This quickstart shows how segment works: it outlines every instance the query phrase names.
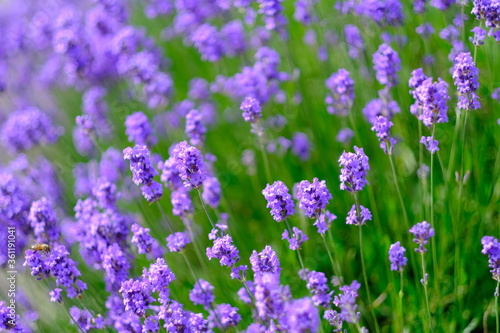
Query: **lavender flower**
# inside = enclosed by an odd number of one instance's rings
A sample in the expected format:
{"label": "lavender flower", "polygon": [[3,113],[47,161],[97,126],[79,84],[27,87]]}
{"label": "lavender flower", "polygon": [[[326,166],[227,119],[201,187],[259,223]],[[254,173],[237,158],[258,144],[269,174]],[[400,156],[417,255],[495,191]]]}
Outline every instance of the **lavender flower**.
{"label": "lavender flower", "polygon": [[408,260],[404,255],[406,251],[405,247],[400,246],[400,242],[399,241],[391,245],[389,251],[389,260],[391,263],[391,270],[394,271],[402,271],[406,265]]}
{"label": "lavender flower", "polygon": [[209,322],[216,327],[224,329],[230,327],[238,325],[241,319],[241,315],[238,312],[238,308],[232,306],[228,304],[219,304],[215,309],[210,311]]}
{"label": "lavender flower", "polygon": [[182,181],[179,174],[179,170],[177,168],[176,162],[174,157],[171,157],[164,162],[158,162],[158,168],[161,169],[162,174],[160,180],[169,188],[173,191],[177,189],[182,186]]}
{"label": "lavender flower", "polygon": [[337,219],[337,216],[331,213],[327,210],[324,214],[321,214],[313,225],[317,227],[319,233],[324,235],[331,225],[334,220]]}
{"label": "lavender flower", "polygon": [[434,137],[430,136],[426,137],[427,136],[422,136],[420,143],[424,144],[424,145],[428,151],[432,154],[433,154],[440,149],[439,148],[438,146],[439,144],[438,140],[435,140]]}
{"label": "lavender flower", "polygon": [[221,185],[219,181],[216,177],[207,177],[203,183],[203,189],[202,198],[205,203],[213,208],[217,208],[219,205],[221,197]]}
{"label": "lavender flower", "polygon": [[360,318],[360,314],[358,311],[358,306],[356,303],[356,299],[358,296],[358,291],[361,285],[357,281],[353,281],[350,285],[345,285],[339,289],[344,293],[338,295],[334,297],[333,303],[340,308],[341,311],[339,315],[340,319],[341,320],[348,323],[358,323]]}
{"label": "lavender flower", "polygon": [[56,142],[61,134],[61,129],[54,126],[48,115],[34,107],[29,107],[25,109],[13,112],[4,123],[1,129],[1,139],[4,146],[10,151],[15,153],[31,149],[34,145]]}
{"label": "lavender flower", "polygon": [[186,141],[184,141],[177,144],[173,149],[173,156],[176,162],[180,177],[183,181],[185,187],[192,187],[196,189],[202,186],[203,182],[207,178],[207,173],[201,152],[195,147],[188,145]]}
{"label": "lavender flower", "polygon": [[365,45],[363,39],[359,30],[356,26],[350,24],[346,24],[344,28],[345,37],[348,45],[348,52],[349,56],[356,59],[360,57],[365,48]]}
{"label": "lavender flower", "polygon": [[310,298],[306,297],[305,298],[294,300],[285,304],[284,311],[285,315],[280,318],[280,325],[287,328],[286,332],[295,333],[309,332],[313,333],[318,332],[320,324],[319,310],[313,305]]}
{"label": "lavender flower", "polygon": [[480,46],[484,44],[484,42],[486,35],[486,30],[485,30],[478,26],[477,26],[470,30],[474,33],[473,37],[469,37],[470,42],[474,45],[476,46]]}
{"label": "lavender flower", "polygon": [[296,227],[292,227],[293,233],[290,235],[287,229],[282,234],[282,240],[286,239],[289,243],[289,248],[292,250],[298,250],[303,243],[308,240],[308,237],[301,230]]}
{"label": "lavender flower", "polygon": [[487,255],[489,260],[489,267],[491,268],[490,272],[491,272],[494,280],[500,281],[500,245],[497,239],[491,236],[484,236],[481,241],[483,247],[481,253]]}
{"label": "lavender flower", "polygon": [[349,128],[342,128],[338,133],[336,137],[336,140],[341,143],[349,143],[350,141],[354,136],[354,131],[353,131]]}
{"label": "lavender flower", "polygon": [[396,140],[390,136],[390,129],[394,124],[385,117],[379,116],[376,119],[375,123],[371,130],[376,132],[376,136],[377,136],[380,142],[380,146],[387,155],[392,153],[393,146],[396,142]]}
{"label": "lavender flower", "polygon": [[365,225],[368,220],[372,221],[372,215],[368,208],[363,207],[365,206],[360,205],[361,212],[357,212],[356,205],[352,205],[352,206],[349,212],[346,220],[346,224],[351,225]]}
{"label": "lavender flower", "polygon": [[215,240],[212,248],[206,248],[206,254],[209,260],[214,259],[214,258],[220,260],[220,264],[223,266],[227,266],[231,267],[238,262],[240,258],[238,249],[232,244],[233,242],[232,238],[228,234],[222,237]]}
{"label": "lavender flower", "polygon": [[282,0],[256,0],[259,5],[259,13],[263,14],[265,23],[266,30],[276,30],[282,33],[282,27],[287,24],[286,18],[282,15],[283,10],[283,6],[281,4]]}
{"label": "lavender flower", "polygon": [[130,242],[138,247],[138,253],[143,254],[152,252],[152,248],[154,240],[150,235],[150,228],[144,228],[136,223],[132,225],[131,230],[133,232],[133,236]]}
{"label": "lavender flower", "polygon": [[205,140],[205,135],[207,131],[203,123],[203,115],[197,110],[191,110],[186,116],[186,126],[185,131],[186,135],[190,138],[190,143],[195,146],[202,144]]}
{"label": "lavender flower", "polygon": [[286,219],[290,216],[294,214],[294,203],[288,189],[285,184],[281,181],[276,181],[271,185],[267,184],[266,188],[262,192],[262,193],[267,201],[268,202],[266,207],[271,209],[271,214],[276,222],[280,222]]}
{"label": "lavender flower", "polygon": [[428,222],[424,221],[416,224],[408,231],[413,234],[415,238],[412,240],[420,246],[414,251],[421,253],[425,253],[428,250],[423,246],[427,244],[430,237],[434,236],[435,234],[434,230]]}
{"label": "lavender flower", "polygon": [[191,41],[201,54],[203,60],[207,60],[211,62],[217,62],[222,57],[224,53],[223,46],[223,42],[221,38],[220,34],[215,27],[211,25],[206,23],[199,26],[194,32],[191,37]]}
{"label": "lavender flower", "polygon": [[152,165],[149,157],[150,153],[147,147],[143,145],[135,145],[134,148],[128,147],[123,150],[124,159],[130,160],[130,170],[132,171],[133,179],[132,177],[133,182],[137,185],[145,184],[149,184],[153,181],[153,177],[157,175],[157,172]]}
{"label": "lavender flower", "polygon": [[448,122],[448,118],[447,113],[448,109],[447,102],[450,98],[448,95],[448,84],[439,78],[437,82],[433,82],[432,78],[426,78],[415,90],[415,94],[416,102],[420,111],[417,118],[422,121],[425,125],[429,127],[437,123],[441,123]]}
{"label": "lavender flower", "polygon": [[246,277],[246,271],[248,270],[248,266],[244,265],[240,265],[242,266],[233,267],[231,270],[231,274],[230,275],[232,279],[236,279],[242,281],[244,281]]}
{"label": "lavender flower", "polygon": [[129,141],[134,143],[137,145],[154,145],[157,141],[155,136],[153,134],[150,124],[146,115],[143,112],[139,111],[131,115],[127,116],[125,123],[126,128],[126,132]]}
{"label": "lavender flower", "polygon": [[329,291],[328,280],[324,273],[320,272],[312,271],[308,271],[300,270],[299,274],[303,280],[307,282],[306,286],[313,296],[312,300],[316,306],[321,306],[327,308],[329,307],[331,302],[333,291]]}
{"label": "lavender flower", "polygon": [[481,108],[476,92],[479,87],[478,77],[479,71],[475,65],[471,56],[470,53],[461,52],[455,59],[455,62],[453,70],[453,76],[459,95],[458,107],[464,110],[473,110]]}
{"label": "lavender flower", "polygon": [[193,289],[189,292],[189,299],[196,305],[202,305],[205,309],[209,309],[214,301],[215,297],[213,293],[214,287],[208,282],[200,278],[195,284]]}
{"label": "lavender flower", "polygon": [[149,287],[152,292],[164,292],[161,294],[166,295],[165,291],[168,291],[168,286],[175,280],[175,276],[169,267],[165,262],[163,258],[157,258],[156,262],[150,265],[149,270],[145,268],[143,270],[142,279],[147,283]]}
{"label": "lavender flower", "polygon": [[293,135],[292,142],[292,153],[296,156],[298,156],[302,161],[306,161],[310,158],[311,144],[307,136],[305,133],[297,132]]}
{"label": "lavender flower", "polygon": [[53,242],[57,240],[60,236],[60,229],[57,222],[57,217],[52,205],[47,198],[44,197],[39,200],[35,201],[32,203],[28,217],[28,219],[38,242],[42,243],[47,242]]}
{"label": "lavender flower", "polygon": [[370,184],[366,181],[367,172],[370,168],[368,162],[368,157],[364,154],[363,148],[359,148],[355,146],[355,153],[345,152],[345,150],[339,159],[339,164],[342,168],[340,178],[341,183],[340,188],[342,190],[346,190],[350,192],[357,192],[363,189],[366,185]]}
{"label": "lavender flower", "polygon": [[280,285],[279,280],[279,275],[270,273],[263,273],[256,276],[256,283],[253,292],[258,315],[262,320],[276,319],[282,316],[286,302],[291,298],[289,287]]}
{"label": "lavender flower", "polygon": [[239,110],[243,111],[243,117],[245,121],[252,123],[256,123],[262,116],[261,108],[259,102],[255,98],[251,97],[246,97],[242,103]]}
{"label": "lavender flower", "polygon": [[183,220],[194,212],[194,207],[189,193],[186,189],[181,187],[171,193],[172,213],[177,216],[180,216]]}
{"label": "lavender flower", "polygon": [[318,218],[320,215],[322,210],[325,209],[330,199],[332,199],[332,196],[326,186],[326,180],[319,181],[318,178],[314,178],[312,183],[306,180],[300,182],[297,187],[297,199],[300,201],[299,206],[303,211],[306,216],[310,218]]}
{"label": "lavender flower", "polygon": [[263,251],[259,253],[254,250],[250,258],[250,262],[252,266],[252,269],[257,277],[265,273],[271,273],[277,275],[281,272],[280,263],[275,251],[269,246],[267,244]]}
{"label": "lavender flower", "polygon": [[382,44],[377,51],[373,56],[374,68],[376,72],[376,77],[379,82],[384,85],[391,87],[397,84],[398,79],[397,72],[401,69],[401,65],[398,53],[386,44]]}
{"label": "lavender flower", "polygon": [[340,69],[338,72],[334,73],[326,80],[325,84],[329,91],[325,99],[327,106],[327,111],[331,114],[336,114],[342,116],[347,116],[352,107],[354,98],[354,81],[352,80],[348,71],[344,69]]}
{"label": "lavender flower", "polygon": [[186,245],[190,243],[190,239],[187,233],[185,232],[177,232],[172,234],[171,234],[166,238],[167,244],[168,247],[171,252],[179,252],[185,249]]}
{"label": "lavender flower", "polygon": [[145,316],[147,310],[149,306],[154,300],[150,295],[151,292],[149,284],[145,283],[141,281],[131,279],[122,283],[120,290],[123,298],[123,302],[125,306],[125,310],[129,310],[133,311],[136,315],[140,317]]}

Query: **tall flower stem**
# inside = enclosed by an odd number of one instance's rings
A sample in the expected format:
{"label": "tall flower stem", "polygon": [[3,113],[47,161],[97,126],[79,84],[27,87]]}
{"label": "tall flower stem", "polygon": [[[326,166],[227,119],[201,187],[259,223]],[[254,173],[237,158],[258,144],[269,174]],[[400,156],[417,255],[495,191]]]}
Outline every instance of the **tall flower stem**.
{"label": "tall flower stem", "polygon": [[174,231],[166,215],[166,214],[160,204],[158,200],[157,203],[157,204],[164,220],[171,233],[174,233]]}
{"label": "tall flower stem", "polygon": [[432,318],[431,315],[429,301],[427,284],[428,280],[427,274],[425,268],[424,254],[425,253],[421,252],[421,261],[422,265],[423,277],[421,281],[424,287],[425,299],[427,311],[428,323],[431,332],[433,332]]}
{"label": "tall flower stem", "polygon": [[270,169],[269,163],[265,149],[263,139],[263,131],[259,124],[256,124],[257,128],[257,139],[262,156],[262,157],[264,164],[267,182],[271,183],[272,179]]}
{"label": "tall flower stem", "polygon": [[[60,303],[63,308],[69,316],[71,319],[82,333],[86,333],[85,332],[79,324],[71,314],[67,308],[61,303]],[[49,289],[53,291],[55,288],[54,289],[48,280],[49,279],[45,279],[46,282],[49,288]]]}
{"label": "tall flower stem", "polygon": [[[359,233],[360,253],[361,263],[365,287],[369,304],[369,308],[376,328],[376,332],[380,331],[373,307],[367,276],[365,266],[362,245],[363,247],[362,234],[362,225],[363,224],[359,223]],[[360,221],[360,213],[361,211],[356,192],[354,192],[354,196],[355,200],[357,217],[358,221]]]}
{"label": "tall flower stem", "polygon": [[496,333],[499,333],[500,331],[500,325],[498,309],[498,305],[499,289],[500,281],[498,281],[497,284],[494,295],[495,297],[495,309],[496,327]]}
{"label": "tall flower stem", "polygon": [[332,266],[332,268],[335,274],[340,277],[341,275],[341,271],[339,266],[335,264],[330,250],[327,244],[324,234],[321,234],[322,240],[329,257],[330,262]]}
{"label": "tall flower stem", "polygon": [[212,228],[215,228],[215,226],[212,220],[206,207],[206,205],[202,197],[202,195],[200,189],[197,189],[198,194],[204,211],[210,223]]}
{"label": "tall flower stem", "polygon": [[389,156],[393,177],[396,189],[399,199],[404,218],[406,231],[410,228],[406,208],[404,204],[404,201],[402,196],[401,193],[398,182],[392,153],[390,153]]}
{"label": "tall flower stem", "polygon": [[[431,153],[430,177],[430,214],[431,226],[433,227],[435,226],[434,221],[434,153]],[[434,280],[435,285],[435,289],[437,296],[439,302],[440,299],[440,294],[439,290],[438,281],[440,277],[438,269],[437,254],[437,249],[435,239],[435,237],[432,237],[433,259],[434,274],[436,274],[436,278]],[[432,128],[432,138],[435,139],[435,123]]]}
{"label": "tall flower stem", "polygon": [[338,277],[343,277],[342,268],[342,263],[338,252],[337,247],[335,243],[332,235],[331,228],[328,231],[328,236],[329,234],[330,241],[332,244],[333,252],[338,264],[340,276]]}
{"label": "tall flower stem", "polygon": [[404,331],[404,318],[405,320],[404,314],[403,299],[404,295],[403,288],[404,279],[403,274],[403,270],[400,270],[400,287],[399,296],[400,310],[401,324],[401,328],[400,326],[401,331]]}

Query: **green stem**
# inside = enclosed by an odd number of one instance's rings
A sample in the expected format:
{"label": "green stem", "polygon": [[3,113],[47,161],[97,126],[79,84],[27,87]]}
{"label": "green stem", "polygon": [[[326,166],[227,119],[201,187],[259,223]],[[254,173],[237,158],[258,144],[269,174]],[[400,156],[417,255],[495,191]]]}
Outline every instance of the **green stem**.
{"label": "green stem", "polygon": [[404,331],[404,315],[403,298],[404,294],[403,289],[404,278],[403,277],[403,270],[400,270],[400,286],[399,297],[400,307],[401,325],[401,332]]}
{"label": "green stem", "polygon": [[[300,250],[298,247],[296,251],[297,252],[298,260],[300,265],[303,271],[304,269],[305,271],[305,266],[301,255]],[[288,219],[285,219],[285,223],[291,238],[293,235],[293,230],[290,225]]]}
{"label": "green stem", "polygon": [[342,277],[343,279],[342,266],[341,257],[340,257],[335,243],[332,235],[331,228],[328,230],[329,238],[330,236],[330,241],[332,244],[333,251],[334,255],[337,260],[339,268],[339,273],[341,274],[337,277],[341,278]]}
{"label": "green stem", "polygon": [[495,292],[495,308],[496,326],[496,333],[499,333],[500,331],[499,319],[498,308],[498,303],[499,287],[500,281],[498,281],[497,284]]}
{"label": "green stem", "polygon": [[432,318],[431,315],[429,302],[428,291],[427,287],[428,279],[426,275],[425,267],[424,254],[425,253],[421,252],[421,259],[423,275],[422,283],[424,287],[425,299],[427,311],[427,314],[429,323],[430,331],[433,332]]}
{"label": "green stem", "polygon": [[[376,316],[374,311],[368,282],[368,278],[367,278],[365,266],[362,245],[363,247],[362,234],[362,225],[363,224],[359,223],[359,233],[360,253],[361,263],[364,281],[366,291],[369,304],[369,308],[375,325],[376,331],[377,332],[379,332],[379,328]],[[355,203],[356,205],[356,210],[358,221],[360,221],[360,215],[361,211],[356,192],[354,192]]]}
{"label": "green stem", "polygon": [[197,189],[198,194],[204,211],[210,223],[212,228],[213,228],[214,230],[215,226],[209,214],[204,201],[202,197],[202,195],[200,189]]}
{"label": "green stem", "polygon": [[262,156],[264,162],[265,170],[267,181],[269,183],[271,183],[272,179],[270,169],[269,163],[265,149],[263,140],[262,135],[264,134],[260,135],[260,128],[258,124],[257,126],[257,138]]}
{"label": "green stem", "polygon": [[404,218],[406,231],[407,229],[408,231],[410,227],[406,209],[404,203],[399,186],[398,182],[392,153],[390,153],[389,156],[393,177],[396,189],[399,199]]}
{"label": "green stem", "polygon": [[330,262],[332,266],[332,268],[335,274],[340,277],[341,276],[339,268],[334,262],[331,252],[327,244],[324,234],[321,234],[322,240],[329,257]]}
{"label": "green stem", "polygon": [[167,218],[166,214],[160,204],[158,200],[157,202],[156,202],[158,206],[164,220],[167,226],[171,232],[172,233],[174,233],[174,231],[172,227]]}

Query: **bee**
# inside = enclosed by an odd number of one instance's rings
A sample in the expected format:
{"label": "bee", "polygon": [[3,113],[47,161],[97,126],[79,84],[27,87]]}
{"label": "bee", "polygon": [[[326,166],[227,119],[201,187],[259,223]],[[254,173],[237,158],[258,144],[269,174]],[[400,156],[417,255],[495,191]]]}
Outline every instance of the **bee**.
{"label": "bee", "polygon": [[39,243],[41,244],[35,244],[30,247],[30,249],[36,252],[37,251],[42,251],[46,253],[50,252],[51,250],[51,246],[47,244]]}

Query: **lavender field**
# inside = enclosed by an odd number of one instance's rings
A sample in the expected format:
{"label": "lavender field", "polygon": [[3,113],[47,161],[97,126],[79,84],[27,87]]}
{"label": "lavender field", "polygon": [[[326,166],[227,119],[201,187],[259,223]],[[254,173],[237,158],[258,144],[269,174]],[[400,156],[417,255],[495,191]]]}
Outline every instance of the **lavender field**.
{"label": "lavender field", "polygon": [[500,332],[498,301],[500,290],[500,4],[499,0],[79,0],[0,0],[0,332],[173,332],[180,333],[221,332],[262,333],[275,332]]}

